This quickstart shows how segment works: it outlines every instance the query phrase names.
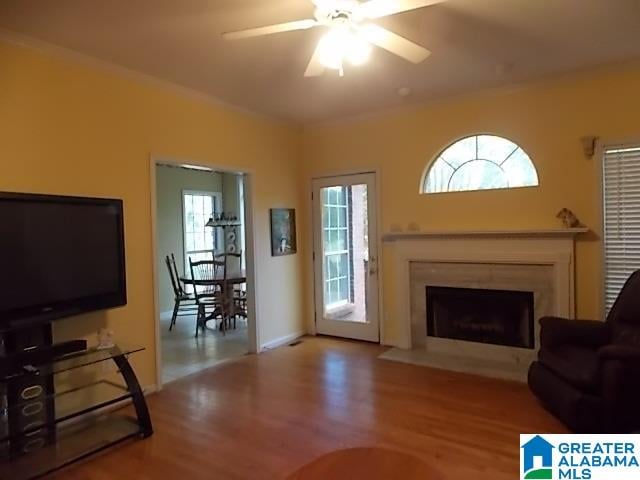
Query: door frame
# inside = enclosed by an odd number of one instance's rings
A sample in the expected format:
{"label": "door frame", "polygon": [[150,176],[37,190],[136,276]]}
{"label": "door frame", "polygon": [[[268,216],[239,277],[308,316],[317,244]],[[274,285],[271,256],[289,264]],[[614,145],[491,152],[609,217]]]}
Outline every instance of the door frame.
{"label": "door frame", "polygon": [[384,258],[382,238],[382,187],[382,176],[379,168],[333,170],[311,175],[308,183],[309,193],[307,197],[308,203],[307,211],[310,220],[307,224],[307,233],[311,243],[310,252],[308,258],[308,287],[310,302],[308,309],[310,321],[308,335],[317,336],[316,319],[316,301],[314,247],[314,235],[315,215],[312,197],[313,191],[313,184],[315,180],[337,177],[365,174],[373,174],[375,178],[376,212],[376,231],[378,267],[378,306],[379,344],[386,346],[384,304],[383,296],[384,290]]}
{"label": "door frame", "polygon": [[254,174],[253,170],[241,169],[196,161],[152,154],[150,158],[150,189],[152,240],[152,283],[154,302],[155,357],[156,379],[156,390],[161,390],[163,386],[162,373],[162,359],[160,314],[159,291],[159,267],[157,263],[157,254],[158,250],[157,241],[158,232],[157,225],[157,169],[159,165],[167,165],[177,167],[184,165],[209,169],[213,172],[228,173],[244,176],[244,200],[245,220],[244,231],[245,235],[247,288],[248,353],[253,354],[260,354],[260,328],[259,313],[256,308],[258,292],[257,252],[254,233],[257,229],[254,213],[254,199],[255,189],[253,180]]}

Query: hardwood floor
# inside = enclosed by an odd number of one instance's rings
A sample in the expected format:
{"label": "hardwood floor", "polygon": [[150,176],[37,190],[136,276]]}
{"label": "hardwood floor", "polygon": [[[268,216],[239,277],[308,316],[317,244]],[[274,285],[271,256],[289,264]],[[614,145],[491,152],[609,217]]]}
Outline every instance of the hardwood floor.
{"label": "hardwood floor", "polygon": [[338,450],[322,456],[306,465],[286,479],[289,480],[351,480],[355,479],[378,480],[400,479],[407,480],[441,480],[441,475],[423,461],[415,456],[394,450],[376,447],[372,448],[353,448]]}
{"label": "hardwood floor", "polygon": [[322,338],[306,338],[296,347],[285,347],[257,356],[249,356],[211,368],[170,384],[162,392],[148,397],[156,433],[151,438],[126,444],[82,464],[59,473],[56,477],[71,480],[176,479],[284,479],[320,456],[336,450],[354,447],[375,447],[388,448],[415,456],[437,471],[444,480],[479,478],[510,480],[517,478],[519,458],[519,433],[541,432],[562,433],[565,429],[540,407],[524,385],[377,359],[384,348],[375,345]]}

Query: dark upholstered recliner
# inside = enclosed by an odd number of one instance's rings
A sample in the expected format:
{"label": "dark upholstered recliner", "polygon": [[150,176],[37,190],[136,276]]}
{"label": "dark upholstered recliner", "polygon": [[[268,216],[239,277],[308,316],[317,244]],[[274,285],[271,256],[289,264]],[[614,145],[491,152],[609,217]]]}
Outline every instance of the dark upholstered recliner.
{"label": "dark upholstered recliner", "polygon": [[553,317],[540,318],[541,331],[539,359],[530,366],[528,380],[530,388],[548,410],[575,432],[594,433],[622,433],[640,429],[640,271],[635,271],[625,283],[605,322],[570,320]]}

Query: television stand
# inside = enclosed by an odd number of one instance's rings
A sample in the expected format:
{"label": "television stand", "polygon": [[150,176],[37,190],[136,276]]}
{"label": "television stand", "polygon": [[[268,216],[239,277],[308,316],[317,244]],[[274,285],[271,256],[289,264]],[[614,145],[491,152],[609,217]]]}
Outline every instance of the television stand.
{"label": "television stand", "polygon": [[[143,347],[126,347],[121,345],[106,349],[91,348],[82,352],[65,355],[52,359],[48,362],[0,378],[0,401],[3,407],[0,417],[0,480],[27,480],[45,475],[129,439],[149,437],[153,432],[152,425],[143,391],[128,360],[129,355],[142,351]],[[27,383],[30,375],[49,378],[53,388],[38,396],[33,396],[28,392],[16,397],[8,394],[17,386]],[[43,409],[50,409],[51,414],[38,417],[38,422],[24,422],[21,415],[26,411],[36,412]],[[129,402],[133,404],[135,417],[113,411]]]}

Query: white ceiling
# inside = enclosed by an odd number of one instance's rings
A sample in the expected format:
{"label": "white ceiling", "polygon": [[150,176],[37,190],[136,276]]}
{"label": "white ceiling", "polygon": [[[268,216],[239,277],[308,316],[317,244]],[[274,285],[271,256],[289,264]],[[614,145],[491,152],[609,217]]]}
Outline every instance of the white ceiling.
{"label": "white ceiling", "polygon": [[[214,96],[226,102],[271,116],[303,123],[331,119],[388,108],[598,65],[640,58],[640,0],[450,0],[446,3],[382,19],[378,23],[430,49],[434,53],[424,62],[416,66],[377,48],[366,66],[349,68],[342,79],[330,72],[318,78],[304,78],[304,71],[322,30],[299,31],[231,42],[222,40],[220,34],[225,31],[312,17],[314,6],[309,0],[56,0],[1,0],[0,5],[0,27],[71,49]],[[406,97],[398,96],[397,89],[408,86],[412,93]]]}

